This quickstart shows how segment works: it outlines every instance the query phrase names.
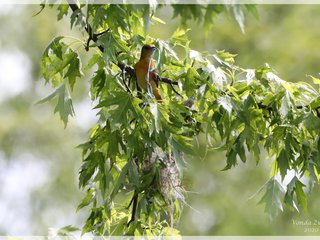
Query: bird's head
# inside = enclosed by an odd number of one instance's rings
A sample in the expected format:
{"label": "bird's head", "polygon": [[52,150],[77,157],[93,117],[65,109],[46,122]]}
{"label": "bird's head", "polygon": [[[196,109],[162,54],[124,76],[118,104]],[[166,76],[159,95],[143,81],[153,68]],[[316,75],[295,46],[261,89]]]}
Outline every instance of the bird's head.
{"label": "bird's head", "polygon": [[147,58],[151,58],[153,56],[154,52],[156,49],[157,48],[153,45],[152,45],[147,44],[143,46],[141,52],[141,59],[144,58],[149,57]]}

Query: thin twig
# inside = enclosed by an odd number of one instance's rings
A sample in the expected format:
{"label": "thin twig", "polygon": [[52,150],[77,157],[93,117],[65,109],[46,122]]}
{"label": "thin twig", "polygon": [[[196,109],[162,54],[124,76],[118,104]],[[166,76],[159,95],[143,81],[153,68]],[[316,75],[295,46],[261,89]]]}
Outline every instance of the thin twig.
{"label": "thin twig", "polygon": [[[92,34],[92,29],[91,25],[87,22],[85,29],[89,36],[89,39],[95,42],[97,46],[101,52],[104,52],[104,47],[100,45],[97,44],[98,39],[98,36],[102,35],[104,33],[109,31],[109,29],[101,33]],[[129,74],[130,78],[136,78],[135,72],[134,68],[121,62],[118,62],[117,65],[121,70],[128,74]],[[174,89],[173,85],[178,85],[178,82],[172,80],[168,78],[163,78],[159,77],[159,81],[161,81],[170,85],[175,93],[180,96],[182,96]],[[69,5],[73,12],[79,11],[79,14],[82,13],[80,8],[74,0],[67,0]],[[261,104],[263,103],[258,103],[258,107],[261,109],[265,109],[271,112],[273,111],[272,107]],[[320,114],[319,109],[320,111],[320,106],[313,108],[312,109],[316,111],[317,116],[320,118]],[[303,106],[299,105],[298,104],[297,109],[301,109],[310,106]],[[138,97],[141,96],[141,92],[139,92],[139,86],[137,86]],[[129,85],[125,84],[127,88],[127,86]],[[91,39],[90,38],[91,35]]]}
{"label": "thin twig", "polygon": [[158,75],[158,80],[165,83],[170,84],[170,85],[172,89],[178,96],[182,97],[182,95],[177,91],[175,89],[173,85],[178,85],[178,82],[176,81],[174,81],[168,78],[160,78]]}
{"label": "thin twig", "polygon": [[128,226],[132,223],[130,222],[134,222],[135,220],[137,208],[138,202],[138,194],[136,192],[135,190],[134,195],[131,201],[129,207],[132,203],[132,209],[131,218],[129,222],[128,221],[127,226]]}
{"label": "thin twig", "polygon": [[159,81],[161,81],[165,83],[167,83],[171,85],[178,85],[178,82],[176,81],[174,81],[168,78],[159,78]]}
{"label": "thin twig", "polygon": [[[103,34],[111,30],[109,29],[105,30],[104,32],[98,33],[93,33],[91,25],[87,22],[85,29],[89,36],[87,43],[86,49],[87,49],[91,40],[97,44],[97,46],[101,52],[104,52],[104,47],[98,44],[98,37]],[[136,78],[135,71],[133,67],[129,66],[122,62],[118,62],[116,65],[123,71],[125,71],[128,75],[129,73],[130,78]],[[67,0],[70,7],[73,12],[77,11],[82,14],[82,12],[80,8],[75,1],[76,0]],[[181,96],[172,86],[173,85],[178,85],[178,82],[176,82],[168,78],[159,78],[160,81],[170,84],[174,92],[180,96]]]}
{"label": "thin twig", "polygon": [[125,67],[122,71],[122,79],[123,83],[125,86],[127,91],[132,95],[133,95],[132,91],[131,90],[127,84],[126,79],[126,74]]}

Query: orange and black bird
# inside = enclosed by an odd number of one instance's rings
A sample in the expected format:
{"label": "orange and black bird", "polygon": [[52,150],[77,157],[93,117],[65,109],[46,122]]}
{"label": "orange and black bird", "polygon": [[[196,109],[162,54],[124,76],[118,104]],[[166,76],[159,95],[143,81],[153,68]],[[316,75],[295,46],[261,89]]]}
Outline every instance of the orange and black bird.
{"label": "orange and black bird", "polygon": [[151,90],[158,102],[162,102],[162,99],[160,95],[158,87],[159,81],[159,77],[155,70],[156,63],[154,59],[153,60],[153,55],[156,49],[156,47],[152,45],[147,44],[142,47],[140,60],[136,63],[134,67],[136,74],[138,86],[146,91]]}

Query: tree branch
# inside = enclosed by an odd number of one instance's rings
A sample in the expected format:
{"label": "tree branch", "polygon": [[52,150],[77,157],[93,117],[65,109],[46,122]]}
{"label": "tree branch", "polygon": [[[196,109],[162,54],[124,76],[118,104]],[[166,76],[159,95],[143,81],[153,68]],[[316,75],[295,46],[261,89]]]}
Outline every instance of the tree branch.
{"label": "tree branch", "polygon": [[[87,43],[86,49],[88,49],[89,43],[91,40],[96,43],[98,48],[102,52],[104,52],[104,47],[100,45],[97,44],[98,39],[99,36],[110,30],[108,29],[101,33],[94,33],[90,24],[87,22],[85,29],[89,36]],[[134,77],[135,78],[136,77],[134,68],[122,62],[118,62],[117,65],[121,70],[121,71],[129,74],[130,78]],[[76,0],[67,0],[68,3],[72,11],[75,12],[77,11],[82,14],[82,12],[79,6],[75,1]],[[175,93],[181,96],[173,87],[173,85],[178,85],[178,82],[176,82],[168,78],[163,78],[159,77],[159,80],[170,85]]]}
{"label": "tree branch", "polygon": [[130,202],[129,207],[132,205],[132,207],[131,218],[127,224],[128,227],[133,221],[134,223],[136,215],[137,210],[138,200],[138,194],[136,192],[135,190],[134,195]]}
{"label": "tree branch", "polygon": [[[104,47],[98,44],[97,44],[98,38],[101,34],[102,35],[110,30],[108,29],[100,33],[94,33],[90,24],[87,22],[85,29],[89,36],[88,43],[87,41],[88,46],[91,40],[96,43],[98,48],[102,52],[104,52]],[[135,78],[136,77],[134,68],[122,62],[118,62],[116,65],[119,67],[122,72],[122,73],[126,73],[129,74],[130,78],[134,77]],[[159,81],[169,84],[172,88],[174,92],[178,95],[182,97],[174,88],[174,85],[178,85],[178,82],[165,77],[163,78],[159,77]],[[70,7],[73,12],[77,11],[82,14],[82,12],[79,6],[75,1],[76,0],[67,0]],[[272,107],[258,103],[258,108],[268,110],[269,112],[273,111]],[[320,106],[317,107],[312,109],[316,111],[317,116],[320,118]],[[308,106],[297,106],[297,109],[301,109],[306,107]],[[125,86],[128,91],[128,86],[126,83]],[[131,91],[131,90],[129,92],[133,93]]]}

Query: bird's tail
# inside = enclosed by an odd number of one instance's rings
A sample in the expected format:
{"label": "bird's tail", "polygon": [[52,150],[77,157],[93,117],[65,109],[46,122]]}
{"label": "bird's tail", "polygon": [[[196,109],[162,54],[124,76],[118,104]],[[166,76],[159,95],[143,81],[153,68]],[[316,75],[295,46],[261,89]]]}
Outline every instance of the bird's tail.
{"label": "bird's tail", "polygon": [[162,101],[162,99],[160,95],[159,90],[158,88],[153,88],[153,93],[157,101],[157,102],[161,103]]}

